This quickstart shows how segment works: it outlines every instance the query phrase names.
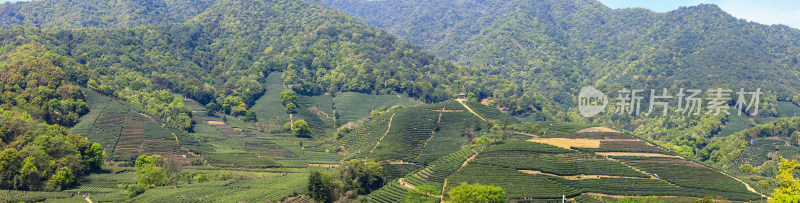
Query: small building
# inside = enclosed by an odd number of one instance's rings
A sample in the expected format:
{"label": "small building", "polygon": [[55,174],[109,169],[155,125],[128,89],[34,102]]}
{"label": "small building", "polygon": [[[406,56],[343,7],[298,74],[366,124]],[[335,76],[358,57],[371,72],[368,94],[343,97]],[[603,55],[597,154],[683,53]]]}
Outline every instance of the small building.
{"label": "small building", "polygon": [[461,100],[466,100],[467,98],[467,94],[463,92],[462,92],[458,94],[458,99]]}

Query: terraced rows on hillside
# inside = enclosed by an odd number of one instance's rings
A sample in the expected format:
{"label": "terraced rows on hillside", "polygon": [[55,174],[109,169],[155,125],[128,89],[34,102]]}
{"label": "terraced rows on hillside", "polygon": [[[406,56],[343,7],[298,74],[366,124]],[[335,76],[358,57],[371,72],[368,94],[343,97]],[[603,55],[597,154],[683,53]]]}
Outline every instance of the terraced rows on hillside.
{"label": "terraced rows on hillside", "polygon": [[[521,140],[506,140],[481,150],[473,160],[467,161],[468,151],[460,151],[447,156],[418,171],[407,175],[398,183],[407,189],[423,185],[432,185],[443,188],[444,200],[448,200],[447,192],[462,182],[501,186],[509,199],[533,199],[559,201],[563,195],[572,200],[585,199],[589,201],[597,201],[593,196],[669,196],[701,198],[710,195],[736,201],[757,200],[760,196],[741,182],[712,168],[675,156],[663,149],[622,133],[581,132],[563,134],[554,139],[566,140],[567,147]],[[568,147],[582,141],[597,142],[597,147]]]}
{"label": "terraced rows on hillside", "polygon": [[[605,133],[585,132],[564,134],[555,139],[575,139],[563,141],[573,145],[583,141],[597,141],[601,143],[595,148],[558,147],[546,144],[521,141],[507,140],[500,144],[488,147],[464,168],[446,179],[449,183],[465,182],[497,185],[503,187],[508,197],[513,199],[517,198],[532,197],[536,199],[559,199],[562,193],[571,198],[586,193],[633,196],[639,195],[704,197],[710,195],[741,201],[759,199],[759,194],[749,191],[745,184],[720,172],[697,163],[671,155],[668,151],[621,133]],[[604,152],[620,156],[603,156]]]}

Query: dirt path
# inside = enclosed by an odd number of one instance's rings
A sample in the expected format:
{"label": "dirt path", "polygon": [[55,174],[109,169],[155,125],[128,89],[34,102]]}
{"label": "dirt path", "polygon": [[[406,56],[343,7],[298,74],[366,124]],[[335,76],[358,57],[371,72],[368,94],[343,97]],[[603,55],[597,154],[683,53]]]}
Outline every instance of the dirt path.
{"label": "dirt path", "polygon": [[509,130],[502,130],[505,132],[514,133],[519,134],[526,135],[538,138],[540,136],[524,132]]}
{"label": "dirt path", "polygon": [[333,168],[337,168],[341,165],[339,164],[307,164],[310,166],[317,166],[324,167]]}
{"label": "dirt path", "polygon": [[486,121],[488,120],[485,119],[481,116],[472,110],[469,106],[464,103],[464,100],[459,99],[455,100],[457,101],[462,105],[470,112],[480,118],[481,120]]}
{"label": "dirt path", "polygon": [[591,128],[587,128],[576,131],[576,132],[581,133],[598,132],[609,132],[616,133],[620,133],[622,132],[606,127],[589,127]]}
{"label": "dirt path", "polygon": [[[772,199],[772,198],[767,196],[763,194],[758,192],[748,184],[745,182],[737,178],[726,173],[722,173],[724,174],[740,182],[746,186],[747,190],[753,192],[762,196],[763,197],[770,199]],[[723,172],[719,172],[721,173]]]}
{"label": "dirt path", "polygon": [[395,113],[393,113],[389,120],[387,129],[380,139],[378,141],[375,146],[371,149],[367,157],[369,157],[381,142],[388,133],[391,128],[393,118],[395,115]]}
{"label": "dirt path", "polygon": [[408,183],[403,179],[405,178],[400,178],[399,180],[398,178],[398,183],[405,188],[409,189],[412,190],[410,189],[415,189],[416,187],[412,184]]}
{"label": "dirt path", "polygon": [[596,152],[596,154],[607,156],[637,156],[656,157],[666,157],[673,158],[684,159],[683,157],[671,155],[667,155],[658,153],[647,153],[627,152]]}
{"label": "dirt path", "polygon": [[[462,164],[457,170],[452,173],[453,174],[461,170],[463,167],[467,165],[469,161],[473,160],[478,154],[479,153],[475,153],[475,154],[471,156],[466,160],[462,163]],[[442,192],[442,197],[439,198],[442,198],[446,188],[447,184],[447,179],[446,177],[443,183]]]}
{"label": "dirt path", "polygon": [[657,178],[652,174],[635,167],[632,166],[623,162],[613,159],[609,158],[610,160],[618,162],[634,170],[648,175],[649,177],[650,175],[650,179],[656,179],[664,182],[671,185],[678,187],[681,187],[663,179]]}
{"label": "dirt path", "polygon": [[550,176],[559,177],[569,180],[593,179],[608,178],[617,178],[638,179],[651,179],[649,178],[634,177],[624,176],[620,176],[598,175],[580,175],[566,176],[562,176],[554,174],[541,172],[542,171],[528,170],[517,170],[519,171],[527,174],[542,175],[546,175]]}
{"label": "dirt path", "polygon": [[571,147],[592,148],[599,148],[601,143],[602,139],[595,139],[573,138],[534,138],[532,139],[528,139],[527,141],[540,143],[547,144],[555,146],[566,149],[571,149]]}
{"label": "dirt path", "polygon": [[[598,193],[583,193],[581,194],[586,194],[600,196],[610,197],[617,198],[623,198],[630,197],[632,196],[617,195],[613,195]],[[656,197],[680,197],[678,196],[659,196],[658,196],[651,195],[646,197],[650,197],[653,196]],[[682,197],[686,197],[684,196],[679,196]]]}
{"label": "dirt path", "polygon": [[416,157],[417,159],[421,156],[422,152],[426,147],[428,142],[434,137],[436,129],[437,129],[439,124],[441,120],[442,115],[445,110],[446,107],[443,107],[441,111],[439,111],[439,113],[437,121],[431,133],[431,135],[425,142],[422,147],[421,147],[417,157]]}

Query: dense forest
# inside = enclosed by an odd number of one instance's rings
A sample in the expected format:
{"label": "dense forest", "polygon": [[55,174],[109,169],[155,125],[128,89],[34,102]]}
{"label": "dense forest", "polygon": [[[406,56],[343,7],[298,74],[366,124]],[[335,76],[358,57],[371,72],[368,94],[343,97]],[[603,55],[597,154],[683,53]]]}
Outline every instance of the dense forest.
{"label": "dense forest", "polygon": [[[741,88],[762,87],[780,101],[789,101],[797,92],[800,62],[800,31],[783,25],[768,26],[735,18],[714,5],[683,7],[662,14],[644,9],[611,9],[596,0],[567,1],[559,0],[527,1],[523,0],[501,1],[438,0],[430,1],[409,0],[391,1],[344,0],[324,0],[331,6],[361,19],[370,25],[387,30],[444,58],[481,69],[484,73],[502,75],[525,86],[528,91],[541,92],[565,109],[576,106],[574,97],[581,86],[592,85],[606,92],[614,92],[623,88],[691,88],[706,89],[714,87]],[[772,111],[763,111],[761,115],[776,115]]]}
{"label": "dense forest", "polygon": [[273,71],[283,71],[284,82],[299,93],[310,95],[348,91],[378,94],[400,93],[427,102],[444,101],[462,90],[487,95],[496,92],[516,96],[503,101],[510,104],[515,102],[528,105],[543,98],[523,91],[521,87],[497,77],[484,75],[476,69],[465,66],[458,66],[440,59],[386,33],[366,26],[349,17],[311,2],[299,1],[221,1],[185,23],[148,25],[143,27],[113,29],[41,30],[30,27],[18,27],[3,32],[3,43],[8,46],[15,46],[34,41],[74,59],[91,71],[100,92],[126,99],[146,107],[160,115],[178,120],[183,111],[158,108],[172,101],[168,98],[155,101],[151,90],[167,89],[206,104],[211,103],[220,111],[234,115],[243,115],[248,107],[264,90],[262,83],[266,75]]}
{"label": "dense forest", "polygon": [[81,176],[99,169],[103,162],[103,149],[99,144],[90,142],[84,137],[68,133],[65,127],[74,125],[81,116],[89,111],[82,90],[76,85],[85,80],[82,66],[67,57],[47,51],[41,44],[31,43],[15,47],[4,46],[0,55],[0,78],[3,82],[0,88],[3,92],[0,98],[0,147],[0,189],[37,190],[57,190],[74,185]]}
{"label": "dense forest", "polygon": [[193,1],[183,0],[145,0],[141,1],[131,0],[110,1],[94,0],[72,1],[44,0],[34,2],[24,1],[0,4],[0,29],[7,29],[17,26],[24,25],[45,28],[65,28],[65,29],[90,27],[107,28],[135,27],[143,25],[158,23],[176,23],[183,22],[202,12],[215,2],[211,0],[197,0]]}

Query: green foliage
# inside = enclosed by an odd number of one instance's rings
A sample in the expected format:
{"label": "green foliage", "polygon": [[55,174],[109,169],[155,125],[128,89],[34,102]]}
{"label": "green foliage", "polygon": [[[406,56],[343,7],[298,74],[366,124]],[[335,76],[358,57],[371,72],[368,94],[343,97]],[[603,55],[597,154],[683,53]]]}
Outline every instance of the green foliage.
{"label": "green foliage", "polygon": [[283,105],[288,107],[288,104],[293,104],[297,103],[297,96],[296,92],[290,89],[286,89],[282,92],[280,93],[281,103],[282,101]]}
{"label": "green foliage", "polygon": [[[513,84],[497,77],[483,74],[476,68],[456,66],[393,36],[358,22],[354,19],[313,1],[220,1],[184,23],[172,23],[168,20],[149,25],[111,29],[87,29],[43,31],[33,27],[22,27],[3,31],[3,46],[35,41],[46,45],[47,49],[73,59],[86,67],[85,76],[80,85],[94,79],[93,88],[128,100],[130,96],[165,90],[180,94],[204,104],[217,103],[222,111],[234,115],[247,109],[264,91],[263,81],[268,73],[281,70],[283,83],[299,94],[314,95],[349,91],[376,94],[398,94],[429,102],[448,100],[450,93],[460,92],[463,86],[470,86],[478,96],[487,95],[496,88]],[[35,7],[26,8],[35,13],[48,13]],[[229,104],[237,96],[243,104]],[[239,10],[235,15],[225,15],[230,9]],[[282,28],[285,24],[299,25],[290,29]],[[8,12],[14,12],[20,7],[10,6]],[[36,23],[26,21],[26,25],[35,27]],[[268,24],[260,19],[273,18]],[[27,5],[47,5],[38,2]],[[142,7],[148,10],[161,7]],[[434,75],[437,77],[422,77],[422,75]]]}
{"label": "green foliage", "polygon": [[311,130],[307,122],[303,120],[298,120],[294,122],[293,125],[292,129],[294,134],[300,137],[306,137],[310,135],[311,134]]}
{"label": "green foliage", "polygon": [[4,4],[0,5],[0,10],[14,14],[0,16],[0,28],[5,29],[20,25],[34,25],[38,27],[49,27],[72,28],[95,27],[111,28],[116,27],[135,27],[146,24],[170,22],[182,22],[198,14],[213,4],[213,1],[206,0],[198,1],[187,1],[183,0],[173,1],[131,1],[127,0],[121,1],[92,1],[62,1]]}
{"label": "green foliage", "polygon": [[293,103],[288,103],[286,106],[286,111],[288,114],[295,113],[296,107],[297,106]]}
{"label": "green foliage", "polygon": [[163,168],[164,164],[164,159],[159,155],[154,155],[150,156],[146,155],[142,155],[137,158],[135,162],[137,174],[138,184],[141,185],[159,185],[164,184],[165,176],[165,172]]}
{"label": "green foliage", "polygon": [[793,160],[789,161],[786,159],[782,158],[780,162],[780,173],[777,177],[780,181],[780,187],[776,189],[772,196],[775,197],[769,201],[771,202],[796,202],[800,201],[800,183],[793,175],[793,170],[799,166],[799,164]]}
{"label": "green foliage", "polygon": [[[770,26],[739,20],[712,4],[680,8],[666,13],[651,12],[641,9],[612,10],[600,3],[591,1],[485,1],[477,2],[465,0],[451,1],[401,1],[324,0],[328,5],[361,19],[368,24],[388,31],[423,47],[444,58],[472,66],[485,68],[489,72],[499,74],[525,85],[518,87],[499,88],[487,95],[477,94],[479,98],[493,97],[488,103],[497,103],[509,108],[512,113],[527,109],[535,114],[547,114],[558,119],[570,119],[566,112],[558,116],[558,105],[564,109],[575,107],[578,86],[593,85],[606,93],[615,92],[622,87],[651,88],[688,87],[704,89],[720,86],[743,88],[769,87],[777,99],[796,97],[797,78],[787,67],[797,68],[800,64],[797,54],[797,39],[783,36],[800,36],[800,31],[783,26]],[[760,109],[762,115],[775,115],[774,102],[761,98],[765,103]],[[755,38],[761,39],[768,44],[738,42]],[[516,105],[504,105],[510,101],[527,100]],[[525,90],[524,94],[514,94],[516,88]],[[765,63],[765,57],[774,61]],[[758,78],[771,78],[767,82]]]}
{"label": "green foliage", "polygon": [[505,193],[501,187],[490,185],[482,185],[478,183],[472,184],[468,184],[463,182],[459,185],[448,192],[452,202],[457,203],[466,203],[470,202],[485,203],[490,203],[503,202],[504,200]]}
{"label": "green foliage", "polygon": [[0,116],[0,129],[3,137],[0,143],[3,149],[0,153],[0,188],[5,189],[30,190],[59,190],[74,185],[80,177],[91,171],[98,169],[100,163],[96,160],[102,160],[102,149],[98,154],[97,144],[89,141],[82,137],[67,132],[66,128],[58,125],[50,125],[38,122],[25,113],[4,110]]}
{"label": "green foliage", "polygon": [[308,191],[311,197],[318,202],[329,202],[330,195],[332,191],[333,187],[330,176],[326,173],[317,171],[314,171],[309,174]]}
{"label": "green foliage", "polygon": [[[65,166],[58,169],[53,175],[50,179],[48,183],[48,186],[55,188],[58,190],[65,187],[72,185],[75,181],[75,177],[74,176],[69,168]],[[23,166],[23,170],[25,169],[25,166]],[[25,173],[24,171],[21,171],[21,173]]]}
{"label": "green foliage", "polygon": [[373,191],[381,188],[386,182],[386,173],[383,167],[378,163],[369,161],[365,162],[364,160],[353,159],[344,163],[340,166],[341,170],[340,179],[343,183],[343,191],[354,191],[358,194],[368,194]]}
{"label": "green foliage", "polygon": [[756,173],[758,169],[753,167],[752,165],[748,164],[744,164],[739,167],[739,169],[740,171],[745,174],[749,174],[748,175]]}
{"label": "green foliage", "polygon": [[705,160],[718,167],[735,167],[734,163],[744,164],[741,159],[746,158],[748,162],[755,164],[759,164],[766,160],[768,153],[775,150],[776,145],[764,144],[764,142],[769,142],[769,140],[761,140],[756,138],[765,137],[791,137],[794,132],[800,129],[800,118],[795,117],[789,118],[782,118],[775,121],[746,129],[735,133],[726,137],[715,138],[713,142],[709,144],[701,150],[699,154],[703,160]]}
{"label": "green foliage", "polygon": [[55,53],[49,52],[45,45],[35,42],[10,47],[6,47],[0,56],[0,78],[4,79],[0,87],[0,106],[8,109],[12,107],[23,110],[36,119],[42,120],[50,124],[58,124],[64,126],[72,126],[78,122],[78,118],[89,112],[83,93],[80,88],[72,83],[80,84],[86,81],[73,81],[77,80],[85,80],[84,66],[67,57]]}

